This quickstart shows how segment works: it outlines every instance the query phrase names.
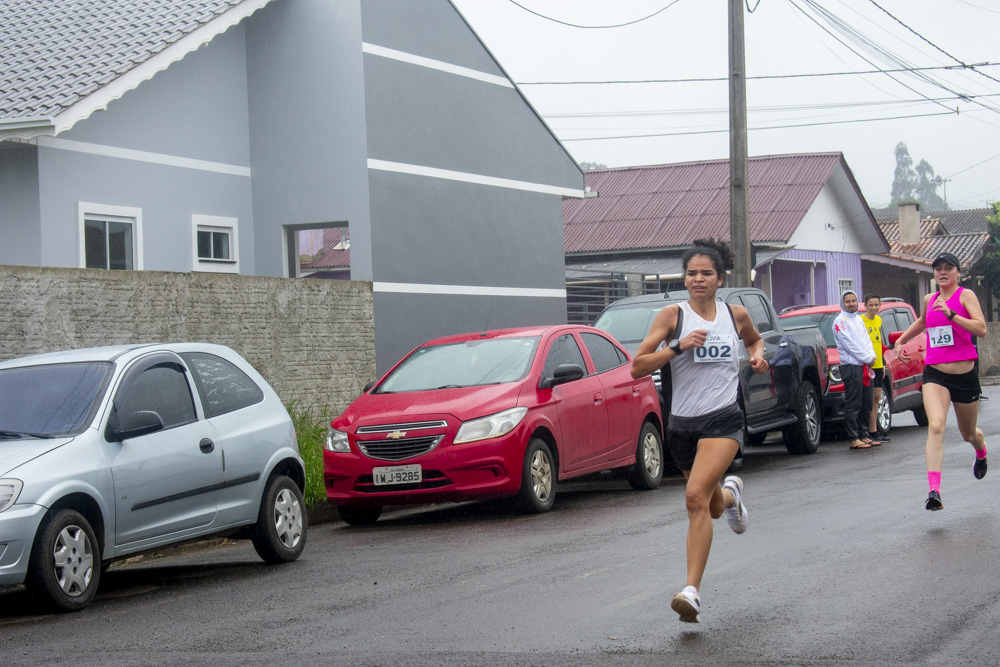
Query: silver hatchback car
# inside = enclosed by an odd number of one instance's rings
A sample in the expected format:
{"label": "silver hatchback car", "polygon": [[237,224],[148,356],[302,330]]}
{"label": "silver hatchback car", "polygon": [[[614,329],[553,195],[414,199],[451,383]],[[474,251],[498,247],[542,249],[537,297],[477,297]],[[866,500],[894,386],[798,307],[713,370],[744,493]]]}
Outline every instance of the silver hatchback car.
{"label": "silver hatchback car", "polygon": [[230,348],[199,342],[102,347],[37,355],[0,363],[0,585],[25,583],[41,601],[60,611],[80,610],[94,597],[102,571],[112,562],[137,553],[204,536],[229,532],[248,537],[266,562],[291,562],[300,556],[306,542],[307,522],[303,502],[305,472],[291,419],[275,392],[252,366]]}

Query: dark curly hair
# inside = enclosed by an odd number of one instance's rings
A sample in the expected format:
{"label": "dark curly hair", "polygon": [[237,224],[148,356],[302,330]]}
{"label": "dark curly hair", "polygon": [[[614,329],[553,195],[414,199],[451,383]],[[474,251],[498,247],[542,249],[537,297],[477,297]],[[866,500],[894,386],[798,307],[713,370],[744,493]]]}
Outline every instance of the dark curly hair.
{"label": "dark curly hair", "polygon": [[685,252],[682,257],[683,269],[686,273],[690,259],[697,255],[709,257],[718,275],[725,278],[726,272],[734,268],[734,256],[728,244],[712,237],[694,240],[692,247]]}

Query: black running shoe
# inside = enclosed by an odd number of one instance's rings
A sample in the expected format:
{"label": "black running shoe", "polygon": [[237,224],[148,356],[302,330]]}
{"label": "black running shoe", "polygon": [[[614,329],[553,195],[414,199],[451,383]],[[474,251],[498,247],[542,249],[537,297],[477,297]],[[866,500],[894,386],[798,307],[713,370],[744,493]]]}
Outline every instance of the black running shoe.
{"label": "black running shoe", "polygon": [[884,435],[879,435],[878,438],[882,443],[887,443],[891,442],[891,438],[888,437]]}
{"label": "black running shoe", "polygon": [[929,492],[925,505],[925,509],[932,511],[943,510],[943,506],[939,492],[935,490]]}
{"label": "black running shoe", "polygon": [[987,458],[985,457],[981,459],[976,457],[973,470],[976,479],[981,479],[986,476],[987,470]]}

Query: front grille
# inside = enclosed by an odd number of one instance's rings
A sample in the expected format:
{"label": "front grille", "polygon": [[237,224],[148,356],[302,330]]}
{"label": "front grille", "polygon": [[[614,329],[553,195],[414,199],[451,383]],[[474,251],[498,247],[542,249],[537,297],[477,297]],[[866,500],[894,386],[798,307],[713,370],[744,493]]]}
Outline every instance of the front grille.
{"label": "front grille", "polygon": [[448,426],[447,422],[443,420],[434,420],[436,421],[415,422],[367,426],[362,426],[357,429],[357,434],[387,433],[399,431],[404,432],[408,431],[444,428]]}
{"label": "front grille", "polygon": [[389,439],[376,441],[368,440],[358,440],[357,445],[366,456],[376,459],[390,461],[399,461],[418,456],[430,451],[440,443],[444,436],[440,435],[412,438]]}

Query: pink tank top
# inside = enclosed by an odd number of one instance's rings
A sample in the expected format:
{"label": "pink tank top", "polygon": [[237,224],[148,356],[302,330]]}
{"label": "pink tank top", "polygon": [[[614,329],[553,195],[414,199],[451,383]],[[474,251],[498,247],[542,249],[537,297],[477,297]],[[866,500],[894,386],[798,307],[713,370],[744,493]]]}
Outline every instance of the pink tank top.
{"label": "pink tank top", "polygon": [[[944,312],[930,308],[940,291],[931,296],[925,317],[927,340],[925,363],[929,365],[958,361],[978,359],[978,353],[971,340],[971,333],[952,321],[948,320]],[[963,317],[969,317],[969,313],[961,303],[961,293],[965,288],[959,287],[946,303],[950,310]]]}

